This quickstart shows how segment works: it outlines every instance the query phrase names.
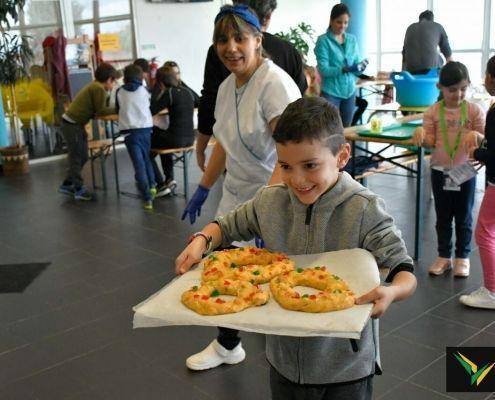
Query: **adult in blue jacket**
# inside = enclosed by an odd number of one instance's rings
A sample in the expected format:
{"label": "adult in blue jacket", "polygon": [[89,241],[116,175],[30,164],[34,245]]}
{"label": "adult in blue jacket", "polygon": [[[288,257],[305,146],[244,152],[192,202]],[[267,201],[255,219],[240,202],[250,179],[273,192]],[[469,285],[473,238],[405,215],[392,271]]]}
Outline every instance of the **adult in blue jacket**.
{"label": "adult in blue jacket", "polygon": [[355,36],[346,32],[349,23],[350,15],[348,7],[344,4],[338,4],[333,7],[331,11],[329,28],[325,34],[319,36],[314,50],[317,61],[317,67],[322,79],[321,92],[321,96],[325,98],[339,109],[344,127],[350,126],[355,109],[355,103],[356,79],[364,70],[369,62],[365,59],[360,61],[360,58],[357,41]]}

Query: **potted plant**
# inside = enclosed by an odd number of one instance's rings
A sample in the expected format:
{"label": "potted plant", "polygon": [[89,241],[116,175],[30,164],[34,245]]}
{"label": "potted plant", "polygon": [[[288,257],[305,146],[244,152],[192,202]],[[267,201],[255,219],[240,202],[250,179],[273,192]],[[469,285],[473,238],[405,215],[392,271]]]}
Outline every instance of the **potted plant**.
{"label": "potted plant", "polygon": [[311,25],[301,22],[295,27],[290,28],[288,32],[279,32],[274,35],[278,36],[278,37],[293,44],[296,49],[300,52],[305,64],[309,50],[309,44],[311,43],[315,44],[314,37],[315,32]]}
{"label": "potted plant", "polygon": [[19,125],[15,86],[18,81],[28,76],[28,68],[33,57],[33,53],[28,42],[28,36],[18,34],[8,31],[10,27],[10,21],[17,23],[19,12],[21,12],[24,6],[25,0],[2,0],[0,7],[0,83],[3,88],[4,109],[10,120],[11,132],[11,146],[0,149],[4,174],[8,175],[28,173],[28,151],[26,146],[23,146],[22,136],[22,132]]}

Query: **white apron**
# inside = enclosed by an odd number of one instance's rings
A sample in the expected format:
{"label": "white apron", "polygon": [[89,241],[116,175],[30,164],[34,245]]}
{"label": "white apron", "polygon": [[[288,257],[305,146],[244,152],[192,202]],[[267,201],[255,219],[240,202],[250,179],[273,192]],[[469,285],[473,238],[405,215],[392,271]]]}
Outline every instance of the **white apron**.
{"label": "white apron", "polygon": [[277,159],[275,146],[269,124],[272,119],[281,115],[287,105],[300,97],[300,91],[289,75],[270,60],[265,60],[263,64],[258,68],[246,84],[236,92],[235,75],[231,74],[220,86],[215,109],[216,122],[213,128],[214,134],[226,152],[226,175],[224,180],[222,197],[217,212],[217,217],[225,214],[252,198],[258,189],[267,184],[272,174]]}

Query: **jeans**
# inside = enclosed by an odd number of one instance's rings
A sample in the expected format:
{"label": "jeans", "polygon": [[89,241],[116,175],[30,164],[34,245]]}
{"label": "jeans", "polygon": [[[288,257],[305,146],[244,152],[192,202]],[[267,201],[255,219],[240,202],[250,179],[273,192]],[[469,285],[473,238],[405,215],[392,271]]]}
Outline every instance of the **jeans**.
{"label": "jeans", "polygon": [[477,224],[475,232],[476,243],[478,243],[484,278],[484,286],[490,291],[495,292],[495,186],[487,186],[480,210]]}
{"label": "jeans", "polygon": [[321,96],[325,98],[329,103],[333,105],[339,110],[343,125],[345,127],[351,126],[351,124],[356,107],[355,93],[349,97],[350,98],[345,99],[333,96],[326,93],[322,91]]}
{"label": "jeans", "polygon": [[373,389],[373,376],[369,376],[363,379],[351,382],[344,382],[336,384],[301,384],[290,381],[280,374],[272,367],[270,367],[270,384],[272,395],[272,400],[371,400]]}
{"label": "jeans", "polygon": [[153,169],[150,158],[151,140],[151,128],[146,128],[144,129],[136,129],[123,131],[124,134],[129,133],[125,139],[125,144],[133,164],[135,172],[135,179],[142,196],[146,201],[153,200],[149,189],[156,185]]}
{"label": "jeans", "polygon": [[452,236],[453,232],[452,223],[455,219],[455,231],[456,235],[455,258],[468,258],[471,250],[472,226],[473,218],[472,218],[476,181],[475,177],[462,184],[460,191],[451,191],[443,190],[444,177],[442,171],[431,169],[431,181],[435,204],[436,215],[437,217],[436,226],[438,245],[438,253],[440,257],[446,258],[450,258],[452,254]]}
{"label": "jeans", "polygon": [[88,143],[86,130],[83,125],[69,123],[68,121],[62,120],[61,131],[67,145],[68,151],[68,172],[64,183],[72,183],[77,190],[81,188],[83,184],[83,180],[81,173],[84,166],[88,159]]}

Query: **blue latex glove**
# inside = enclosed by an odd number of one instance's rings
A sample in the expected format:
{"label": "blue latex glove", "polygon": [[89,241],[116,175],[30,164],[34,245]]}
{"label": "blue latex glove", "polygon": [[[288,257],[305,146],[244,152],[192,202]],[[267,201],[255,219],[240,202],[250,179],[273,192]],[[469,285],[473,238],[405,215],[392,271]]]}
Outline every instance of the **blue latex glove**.
{"label": "blue latex glove", "polygon": [[255,243],[256,247],[260,248],[264,248],[265,246],[263,239],[260,238],[256,236],[255,239]]}
{"label": "blue latex glove", "polygon": [[197,216],[200,216],[202,206],[206,200],[209,194],[210,190],[198,184],[198,187],[190,200],[187,205],[185,209],[181,218],[183,221],[189,214],[190,224],[194,224]]}
{"label": "blue latex glove", "polygon": [[343,67],[344,72],[359,73],[363,72],[366,68],[369,63],[370,62],[366,59],[362,60],[361,62],[355,63],[351,65],[348,65],[346,59],[344,59],[344,69]]}

